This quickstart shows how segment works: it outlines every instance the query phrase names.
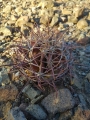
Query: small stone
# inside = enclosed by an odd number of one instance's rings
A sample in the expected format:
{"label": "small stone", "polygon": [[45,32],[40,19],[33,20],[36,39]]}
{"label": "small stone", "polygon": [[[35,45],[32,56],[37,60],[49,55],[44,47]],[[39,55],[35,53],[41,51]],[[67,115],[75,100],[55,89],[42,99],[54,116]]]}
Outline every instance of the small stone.
{"label": "small stone", "polygon": [[25,103],[21,103],[23,104],[20,104],[19,108],[22,112],[23,111],[26,109],[27,105]]}
{"label": "small stone", "polygon": [[40,20],[40,24],[41,23],[45,25],[47,25],[49,21],[49,20],[48,16],[41,16]]}
{"label": "small stone", "polygon": [[2,69],[2,71],[0,73],[0,78],[3,78],[1,79],[0,80],[0,84],[3,85],[1,84],[6,84],[10,83],[10,78],[9,77],[6,69]]}
{"label": "small stone", "polygon": [[71,84],[79,89],[82,89],[82,87],[79,79],[76,74],[72,80],[71,79]]}
{"label": "small stone", "polygon": [[87,109],[86,104],[87,104],[85,99],[83,95],[82,94],[78,94],[79,98],[81,103],[85,110],[86,107]]}
{"label": "small stone", "polygon": [[23,10],[21,7],[22,6],[18,7],[15,9],[15,11],[18,15],[22,14]]}
{"label": "small stone", "polygon": [[15,22],[16,27],[21,27],[21,26],[26,24],[27,23],[29,19],[28,16],[21,16],[16,22],[16,24]]}
{"label": "small stone", "polygon": [[87,19],[88,20],[90,20],[90,11]]}
{"label": "small stone", "polygon": [[86,77],[90,83],[90,73],[88,73]]}
{"label": "small stone", "polygon": [[52,26],[56,25],[58,22],[58,17],[57,16],[53,16],[52,20],[50,24]]}
{"label": "small stone", "polygon": [[90,110],[88,109],[83,109],[81,105],[77,105],[79,106],[75,109],[75,113],[74,116],[70,119],[73,120],[89,120],[90,118]]}
{"label": "small stone", "polygon": [[30,105],[26,108],[26,112],[27,111],[35,118],[39,120],[41,120],[46,119],[47,115],[41,107],[37,104],[32,104]]}
{"label": "small stone", "polygon": [[10,36],[11,35],[11,31],[7,28],[3,27],[0,28],[0,33],[3,33],[3,36]]}
{"label": "small stone", "polygon": [[40,95],[41,92],[38,90],[36,90],[29,85],[27,85],[23,90],[22,92],[26,95],[32,100],[33,99]]}
{"label": "small stone", "polygon": [[6,6],[3,10],[4,13],[10,13],[11,12],[11,8],[13,8],[9,5],[6,5]]}
{"label": "small stone", "polygon": [[74,25],[72,22],[67,22],[66,24],[70,26],[70,27]]}
{"label": "small stone", "polygon": [[3,46],[0,46],[0,53],[2,53],[4,49]]}
{"label": "small stone", "polygon": [[[8,113],[10,110],[12,106],[11,102],[8,101],[7,103],[4,103],[4,106],[2,107],[3,115],[4,115],[4,118],[5,120],[8,120]],[[0,111],[0,112],[2,112]],[[1,106],[0,106],[1,107]],[[1,113],[0,113],[1,114]],[[10,120],[10,119],[9,119]]]}
{"label": "small stone", "polygon": [[65,112],[61,114],[60,115],[59,120],[66,120],[70,119],[73,114],[72,110],[70,110]]}
{"label": "small stone", "polygon": [[63,112],[69,109],[73,108],[73,107],[75,103],[71,94],[69,90],[67,89],[59,89],[61,90],[57,91],[57,95],[56,97],[56,92],[49,95],[43,99],[41,103],[46,109],[49,113],[51,113],[55,114],[57,112]]}
{"label": "small stone", "polygon": [[25,114],[24,116],[23,111],[22,113],[18,107],[14,107],[16,108],[12,108],[9,112],[8,115],[8,119],[6,120],[28,120],[25,118]]}
{"label": "small stone", "polygon": [[61,23],[59,23],[59,28],[62,29],[64,28],[64,25]]}
{"label": "small stone", "polygon": [[59,18],[63,21],[61,22],[66,22],[67,20],[68,19],[64,16],[62,16]]}
{"label": "small stone", "polygon": [[27,21],[26,26],[27,26],[33,29],[34,25],[32,23],[28,22]]}
{"label": "small stone", "polygon": [[14,20],[11,20],[7,21],[7,25],[8,24],[10,25],[15,24],[16,21]]}
{"label": "small stone", "polygon": [[39,2],[38,7],[41,7],[43,10],[46,6],[47,9],[51,9],[52,8],[54,4],[52,0],[47,1],[45,0],[41,0],[41,2]]}
{"label": "small stone", "polygon": [[10,85],[5,85],[7,86],[0,87],[0,101],[4,101],[13,100],[15,99],[18,93],[18,91],[16,87],[12,84]]}
{"label": "small stone", "polygon": [[77,23],[78,19],[76,18],[74,17],[76,16],[68,16],[68,22],[75,23]]}
{"label": "small stone", "polygon": [[72,11],[65,8],[63,9],[62,10],[62,14],[65,15],[71,15],[72,13]]}
{"label": "small stone", "polygon": [[89,80],[85,80],[85,92],[88,94],[90,94],[90,82],[87,81]]}
{"label": "small stone", "polygon": [[77,24],[77,28],[81,30],[85,28],[86,27],[88,27],[88,24],[86,20],[82,19],[80,20],[79,20]]}
{"label": "small stone", "polygon": [[76,6],[73,10],[73,15],[74,13],[75,18],[82,16],[84,11],[84,6],[83,8],[77,7]]}
{"label": "small stone", "polygon": [[18,19],[13,15],[11,15],[11,19],[12,21],[16,21]]}

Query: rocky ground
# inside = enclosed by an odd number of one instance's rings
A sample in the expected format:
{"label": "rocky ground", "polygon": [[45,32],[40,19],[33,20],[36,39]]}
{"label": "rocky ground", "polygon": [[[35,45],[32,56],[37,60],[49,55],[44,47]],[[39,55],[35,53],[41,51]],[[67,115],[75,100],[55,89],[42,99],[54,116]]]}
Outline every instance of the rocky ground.
{"label": "rocky ground", "polygon": [[[38,1],[32,0],[0,0],[0,56],[0,110],[0,120],[90,120],[90,0],[36,0]],[[64,85],[58,85],[59,89],[57,90],[58,96],[56,97],[56,92],[50,92],[50,90],[48,94],[45,94],[41,91],[30,84],[27,85],[21,92],[20,96],[18,98],[17,96],[24,85],[19,79],[18,72],[12,80],[9,72],[11,67],[7,66],[5,67],[1,65],[11,64],[11,59],[12,51],[8,50],[12,44],[21,39],[21,31],[26,37],[32,29],[36,31],[36,29],[34,25],[36,22],[39,26],[41,31],[48,26],[52,27],[52,29],[57,29],[62,32],[63,31],[68,30],[63,38],[69,43],[74,43],[79,45],[73,53],[75,58],[74,75],[73,79],[71,79],[69,85],[65,80]]]}

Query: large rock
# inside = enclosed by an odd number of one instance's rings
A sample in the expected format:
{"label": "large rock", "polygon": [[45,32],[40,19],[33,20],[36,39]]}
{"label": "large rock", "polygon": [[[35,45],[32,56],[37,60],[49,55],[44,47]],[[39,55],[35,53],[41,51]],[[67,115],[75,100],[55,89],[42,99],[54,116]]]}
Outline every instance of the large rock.
{"label": "large rock", "polygon": [[32,116],[38,120],[41,120],[46,119],[47,115],[41,107],[37,104],[33,104],[29,105],[26,109],[26,111],[28,111]]}
{"label": "large rock", "polygon": [[18,93],[18,92],[17,88],[13,85],[9,85],[1,87],[0,88],[0,101],[4,101],[13,100],[15,99]]}
{"label": "large rock", "polygon": [[67,89],[61,89],[57,92],[57,96],[56,97],[56,92],[49,95],[45,98],[43,99],[41,104],[44,106],[49,113],[53,113],[53,114],[57,112],[63,112],[69,109],[73,108],[73,107],[75,103],[71,94],[69,90]]}

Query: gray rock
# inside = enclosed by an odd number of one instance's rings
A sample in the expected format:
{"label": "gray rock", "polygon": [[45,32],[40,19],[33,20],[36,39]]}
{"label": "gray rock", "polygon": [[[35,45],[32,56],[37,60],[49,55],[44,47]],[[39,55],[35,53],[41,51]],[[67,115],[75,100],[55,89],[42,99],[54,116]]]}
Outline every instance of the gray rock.
{"label": "gray rock", "polygon": [[56,92],[49,95],[45,98],[43,99],[41,104],[45,107],[48,112],[51,113],[55,114],[57,112],[63,112],[69,109],[73,108],[73,107],[75,103],[75,101],[74,101],[72,96],[69,90],[67,89],[61,89],[57,92],[57,96],[56,97]]}
{"label": "gray rock", "polygon": [[27,85],[23,90],[22,92],[28,96],[31,100],[35,98],[40,95],[41,92],[38,90],[36,90],[29,85]]}
{"label": "gray rock", "polygon": [[35,104],[33,104],[29,105],[26,109],[26,111],[27,111],[34,117],[39,120],[41,120],[46,119],[47,115],[44,111],[39,105]]}
{"label": "gray rock", "polygon": [[3,52],[4,49],[1,45],[0,48],[0,53]]}
{"label": "gray rock", "polygon": [[22,113],[18,107],[14,107],[16,108],[12,108],[8,115],[8,120],[27,120],[24,115],[23,112]]}
{"label": "gray rock", "polygon": [[88,45],[87,47],[86,45],[86,51],[85,49],[86,54],[90,54],[90,45]]}
{"label": "gray rock", "polygon": [[86,77],[90,83],[90,73],[88,73]]}
{"label": "gray rock", "polygon": [[86,106],[86,101],[83,95],[82,94],[78,94],[79,98],[81,103],[84,108],[88,108]]}
{"label": "gray rock", "polygon": [[10,81],[8,74],[6,71],[1,71],[0,74],[0,84],[4,85],[9,83]]}
{"label": "gray rock", "polygon": [[87,81],[89,80],[85,80],[85,92],[88,94],[90,94],[90,82]]}
{"label": "gray rock", "polygon": [[70,119],[72,115],[73,115],[72,110],[68,110],[70,111],[67,111],[63,113],[60,115],[59,120],[66,120]]}
{"label": "gray rock", "polygon": [[79,89],[83,89],[82,88],[80,80],[76,74],[72,80],[71,79],[71,84]]}

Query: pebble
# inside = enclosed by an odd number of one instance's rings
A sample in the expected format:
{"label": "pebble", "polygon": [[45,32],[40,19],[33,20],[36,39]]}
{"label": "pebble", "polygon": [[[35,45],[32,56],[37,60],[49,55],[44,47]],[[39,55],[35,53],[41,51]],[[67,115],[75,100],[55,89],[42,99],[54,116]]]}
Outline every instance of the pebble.
{"label": "pebble", "polygon": [[21,27],[21,26],[26,24],[27,23],[29,19],[28,16],[21,16],[16,22],[16,24],[15,22],[16,27]]}
{"label": "pebble", "polygon": [[11,31],[7,28],[5,27],[1,27],[0,29],[0,33],[3,33],[3,36],[10,36],[11,35]]}
{"label": "pebble", "polygon": [[80,8],[81,7],[76,7],[73,9],[73,13],[75,17],[76,18],[77,18],[83,15],[84,9],[84,7]]}
{"label": "pebble", "polygon": [[72,110],[69,110],[61,114],[60,115],[59,120],[67,120],[71,118],[73,114]]}
{"label": "pebble", "polygon": [[22,15],[23,9],[20,7],[22,6],[18,7],[15,9],[15,11],[18,15],[18,17],[21,13]]}
{"label": "pebble", "polygon": [[57,16],[53,16],[52,20],[50,24],[52,26],[56,25],[58,21],[58,17]]}
{"label": "pebble", "polygon": [[7,72],[4,70],[3,69],[0,73],[0,79],[1,77],[0,82],[0,84],[3,85],[10,83],[10,79]]}
{"label": "pebble", "polygon": [[41,16],[40,20],[40,24],[41,23],[45,25],[47,25],[49,21],[48,15],[47,17],[46,15],[44,16],[45,15]]}
{"label": "pebble", "polygon": [[7,14],[5,13],[10,13],[11,12],[11,8],[13,8],[9,5],[6,5],[6,6],[3,10],[4,13]]}
{"label": "pebble", "polygon": [[87,105],[86,101],[84,97],[80,92],[78,95],[78,96],[80,100],[80,102],[84,108],[85,109],[87,109]]}
{"label": "pebble", "polygon": [[78,21],[77,24],[77,28],[81,30],[85,28],[86,27],[88,27],[88,24],[86,20],[82,19]]}
{"label": "pebble", "polygon": [[0,94],[1,98],[0,96],[0,103],[2,101],[15,100],[16,97],[18,93],[18,91],[15,85],[11,84],[12,85],[8,85],[0,87]]}
{"label": "pebble", "polygon": [[89,72],[86,76],[86,77],[90,83],[90,74]]}
{"label": "pebble", "polygon": [[65,15],[71,15],[72,13],[72,11],[65,8],[63,9],[62,10],[62,14]]}
{"label": "pebble", "polygon": [[26,109],[26,111],[28,111],[32,116],[38,120],[42,120],[46,119],[47,115],[43,109],[37,104],[33,104],[29,105]]}
{"label": "pebble", "polygon": [[75,23],[77,23],[78,19],[74,16],[68,16],[68,22]]}
{"label": "pebble", "polygon": [[[71,120],[89,120],[90,118],[90,110],[88,109],[84,109],[83,110],[82,105],[78,105],[77,108],[76,108],[74,113],[75,113],[73,117],[72,116]],[[83,115],[83,113],[84,113],[84,114]]]}
{"label": "pebble", "polygon": [[71,81],[71,85],[72,85],[78,88],[78,89],[82,89],[82,87],[79,79],[77,75],[75,75],[73,79]]}
{"label": "pebble", "polygon": [[9,111],[8,116],[8,120],[27,120],[25,117],[25,116],[22,111],[19,111],[21,110],[17,107],[13,108]]}
{"label": "pebble", "polygon": [[54,114],[58,112],[63,112],[69,109],[73,108],[75,103],[71,94],[69,90],[67,89],[59,89],[61,90],[57,91],[57,95],[56,97],[56,92],[53,93],[44,98],[41,103],[46,109],[48,112],[49,113],[53,113]]}
{"label": "pebble", "polygon": [[85,80],[85,92],[88,94],[90,94],[90,82],[87,81],[89,80]]}
{"label": "pebble", "polygon": [[22,92],[30,98],[31,100],[35,98],[40,95],[41,92],[40,91],[36,89],[36,90],[32,87],[29,85],[27,85],[23,90]]}

